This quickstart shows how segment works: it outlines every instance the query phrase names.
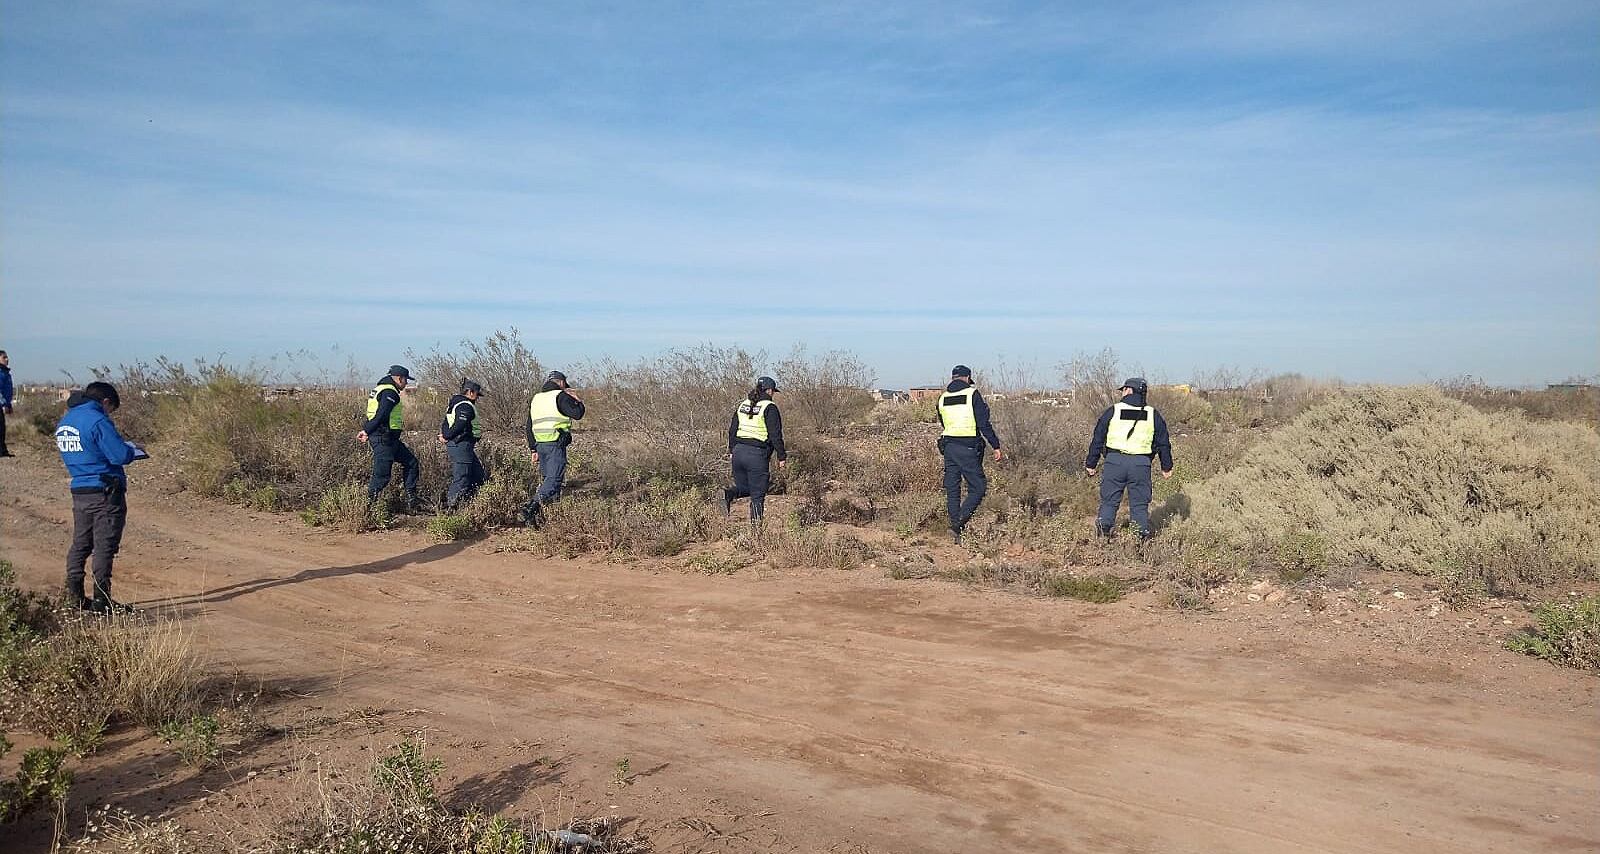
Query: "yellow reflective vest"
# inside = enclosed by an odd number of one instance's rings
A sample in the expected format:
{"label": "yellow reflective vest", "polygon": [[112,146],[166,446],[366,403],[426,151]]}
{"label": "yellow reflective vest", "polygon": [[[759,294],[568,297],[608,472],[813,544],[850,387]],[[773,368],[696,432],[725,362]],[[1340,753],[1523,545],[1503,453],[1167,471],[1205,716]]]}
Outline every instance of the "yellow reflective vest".
{"label": "yellow reflective vest", "polygon": [[1152,453],[1155,430],[1154,408],[1149,406],[1138,407],[1119,402],[1113,406],[1112,417],[1107,430],[1106,445],[1108,449],[1131,455],[1148,455]]}
{"label": "yellow reflective vest", "polygon": [[530,417],[532,433],[536,442],[541,443],[560,441],[562,431],[570,431],[573,426],[573,420],[559,411],[558,399],[563,390],[555,389],[534,394],[530,404]]}
{"label": "yellow reflective vest", "polygon": [[741,402],[736,411],[738,422],[736,438],[743,439],[751,439],[767,443],[769,434],[764,415],[767,408],[774,405],[771,400],[761,400],[752,404],[748,399]]}
{"label": "yellow reflective vest", "polygon": [[470,423],[470,432],[473,439],[481,439],[481,426],[474,403],[468,400],[462,400],[448,410],[445,419],[447,427],[454,427],[457,417],[456,413],[461,405],[465,404],[470,409],[470,415],[466,416]]}
{"label": "yellow reflective vest", "polygon": [[974,385],[960,391],[946,392],[941,396],[938,411],[943,424],[942,435],[950,437],[976,437],[978,433],[978,425],[972,397],[978,392]]}
{"label": "yellow reflective vest", "polygon": [[397,401],[389,414],[388,428],[393,431],[401,431],[403,427],[403,398],[400,394],[400,390],[392,382],[387,381],[378,383],[369,395],[366,418],[369,421],[376,416],[379,406],[378,396],[387,389],[396,393]]}

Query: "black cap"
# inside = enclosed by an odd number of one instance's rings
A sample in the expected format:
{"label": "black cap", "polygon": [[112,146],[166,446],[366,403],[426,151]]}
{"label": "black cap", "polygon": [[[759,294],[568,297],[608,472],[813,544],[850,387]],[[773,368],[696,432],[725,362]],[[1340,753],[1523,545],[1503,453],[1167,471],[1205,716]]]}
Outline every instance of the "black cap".
{"label": "black cap", "polygon": [[547,381],[558,381],[567,382],[568,380],[567,376],[562,372],[558,370],[551,370],[547,377]]}
{"label": "black cap", "polygon": [[756,388],[776,392],[781,391],[776,382],[772,377],[766,376],[760,376],[756,383]]}
{"label": "black cap", "polygon": [[970,377],[972,373],[971,369],[967,366],[958,364],[952,369],[951,374],[952,377]]}
{"label": "black cap", "polygon": [[409,380],[414,379],[409,371],[405,366],[399,365],[391,365],[388,370],[387,376],[397,376]]}
{"label": "black cap", "polygon": [[483,393],[481,385],[475,381],[469,380],[463,380],[461,387],[461,392],[465,393],[469,391],[482,395]]}
{"label": "black cap", "polygon": [[1148,388],[1148,384],[1144,378],[1135,377],[1127,379],[1121,387],[1130,389],[1137,393],[1143,394],[1147,392]]}

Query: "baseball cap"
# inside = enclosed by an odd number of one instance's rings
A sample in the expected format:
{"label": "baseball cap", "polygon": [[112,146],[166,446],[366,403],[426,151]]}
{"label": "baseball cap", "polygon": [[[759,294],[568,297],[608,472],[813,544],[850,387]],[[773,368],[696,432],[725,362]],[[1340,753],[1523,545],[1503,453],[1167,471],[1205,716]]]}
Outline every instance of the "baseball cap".
{"label": "baseball cap", "polygon": [[967,366],[958,364],[952,369],[951,374],[952,377],[969,377],[972,373],[971,369]]}
{"label": "baseball cap", "polygon": [[1137,393],[1145,393],[1148,389],[1148,384],[1144,378],[1135,377],[1125,380],[1121,387],[1131,389]]}
{"label": "baseball cap", "polygon": [[772,377],[766,376],[760,376],[757,381],[757,388],[777,392],[781,391],[776,382]]}
{"label": "baseball cap", "polygon": [[462,380],[461,389],[463,393],[470,391],[482,395],[483,391],[481,386],[478,382],[470,380]]}
{"label": "baseball cap", "polygon": [[399,365],[391,365],[388,370],[387,375],[392,376],[398,376],[410,380],[413,378],[409,371],[405,366]]}
{"label": "baseball cap", "polygon": [[558,381],[567,382],[569,377],[559,370],[551,370],[547,376],[547,381]]}

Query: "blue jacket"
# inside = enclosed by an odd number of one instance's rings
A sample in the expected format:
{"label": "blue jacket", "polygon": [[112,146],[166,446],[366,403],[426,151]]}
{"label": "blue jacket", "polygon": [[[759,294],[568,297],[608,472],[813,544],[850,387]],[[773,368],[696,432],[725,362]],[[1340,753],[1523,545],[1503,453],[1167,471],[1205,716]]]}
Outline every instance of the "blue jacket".
{"label": "blue jacket", "polygon": [[[1154,416],[1153,455],[1158,458],[1163,471],[1172,471],[1173,461],[1168,426],[1159,411],[1150,406]],[[1086,469],[1095,469],[1106,450],[1107,435],[1115,408],[1114,404],[1103,412],[1096,424],[1085,463]],[[1131,406],[1147,406],[1145,395],[1134,393],[1123,398],[1121,401]]]}
{"label": "blue jacket", "polygon": [[135,458],[135,449],[121,437],[111,419],[98,401],[89,400],[72,407],[64,415],[55,432],[56,441],[64,464],[70,476],[72,489],[96,489],[105,487],[104,477],[126,481],[123,467]]}
{"label": "blue jacket", "polygon": [[8,407],[13,405],[14,397],[14,391],[13,382],[9,366],[0,366],[0,407]]}

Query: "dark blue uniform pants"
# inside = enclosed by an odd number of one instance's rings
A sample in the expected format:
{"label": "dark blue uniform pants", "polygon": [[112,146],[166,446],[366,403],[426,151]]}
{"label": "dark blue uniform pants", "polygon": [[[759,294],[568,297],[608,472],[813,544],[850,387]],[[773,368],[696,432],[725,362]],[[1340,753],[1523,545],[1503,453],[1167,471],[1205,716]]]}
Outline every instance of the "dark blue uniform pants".
{"label": "dark blue uniform pants", "polygon": [[92,598],[109,599],[110,595],[113,560],[120,547],[127,514],[126,483],[120,483],[109,490],[90,493],[72,493],[74,530],[66,561],[66,585],[70,598],[84,597],[85,563],[93,554],[92,570],[95,582],[95,591]]}
{"label": "dark blue uniform pants", "polygon": [[540,442],[536,444],[539,468],[542,480],[533,500],[533,504],[546,504],[558,500],[564,481],[567,464],[567,447],[559,440],[555,442]]}
{"label": "dark blue uniform pants", "polygon": [[[947,511],[951,529],[958,529],[963,527],[976,510],[986,493],[987,482],[983,469],[984,450],[981,445],[976,447],[947,440],[944,444],[944,487],[947,499]],[[967,494],[964,501],[961,495],[961,484],[964,479],[967,487]]]}
{"label": "dark blue uniform pants", "polygon": [[764,500],[770,486],[770,453],[767,449],[745,444],[735,444],[732,454],[732,475],[735,483],[729,499],[749,496],[751,500],[750,516],[753,521],[764,517]]}
{"label": "dark blue uniform pants", "polygon": [[471,441],[453,441],[446,444],[447,453],[451,462],[452,476],[446,498],[446,506],[454,510],[460,502],[469,498],[486,479],[486,472],[475,450],[476,443]]}
{"label": "dark blue uniform pants", "polygon": [[402,466],[403,488],[408,497],[417,492],[420,467],[413,453],[397,436],[368,435],[368,443],[373,453],[373,467],[369,489],[369,500],[374,500],[388,484],[391,478],[392,466],[397,463]]}
{"label": "dark blue uniform pants", "polygon": [[1109,530],[1114,526],[1116,514],[1125,491],[1127,495],[1130,514],[1141,535],[1149,536],[1150,526],[1148,507],[1152,497],[1152,460],[1149,456],[1124,454],[1116,451],[1107,451],[1103,467],[1100,488],[1100,506],[1096,523],[1102,531]]}

